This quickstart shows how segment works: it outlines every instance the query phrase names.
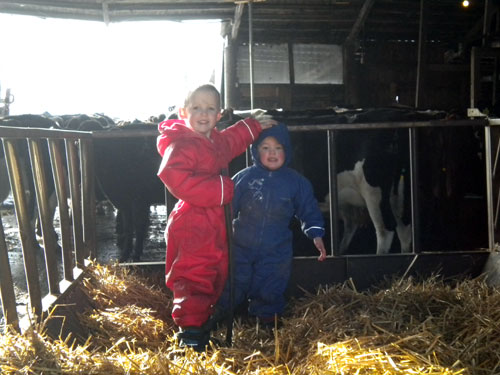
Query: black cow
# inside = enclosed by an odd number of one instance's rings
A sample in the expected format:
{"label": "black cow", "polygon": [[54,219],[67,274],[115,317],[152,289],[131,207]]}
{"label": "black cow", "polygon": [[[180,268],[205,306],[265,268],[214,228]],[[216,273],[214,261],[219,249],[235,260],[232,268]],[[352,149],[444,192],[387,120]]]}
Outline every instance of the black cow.
{"label": "black cow", "polygon": [[[25,194],[28,212],[33,227],[33,231],[40,235],[41,233],[36,200],[36,196],[28,147],[26,140],[21,139],[14,142],[17,152],[18,158],[21,168],[20,173],[26,189]],[[60,128],[53,120],[41,115],[24,114],[22,115],[8,116],[0,119],[0,126],[54,129]],[[49,153],[47,145],[43,143],[42,150],[42,157],[46,174],[45,178],[50,201],[49,206],[54,214],[57,206],[53,176]],[[11,191],[4,151],[3,147],[0,147],[0,203],[6,200]],[[52,227],[48,234],[56,238],[56,234]],[[34,246],[39,248],[39,243],[35,240]],[[36,235],[32,237],[36,240]]]}
{"label": "black cow", "polygon": [[[51,118],[62,128],[70,130],[80,130],[84,127],[88,127],[90,130],[94,130],[111,128],[117,125],[115,123],[111,118],[102,114],[95,114],[91,116],[84,114],[74,114],[72,115],[68,115],[52,116]],[[97,124],[95,126],[89,125],[93,123]],[[88,122],[90,124],[85,125],[81,125]]]}
{"label": "black cow", "polygon": [[[120,262],[129,260],[140,261],[149,227],[150,207],[155,204],[165,204],[165,189],[157,174],[161,159],[156,149],[156,136],[138,137],[94,138],[96,181],[99,190],[117,210],[116,220],[117,245],[120,250]],[[97,121],[86,118],[77,129],[86,131],[102,130],[118,134],[126,132],[131,129],[156,130],[157,124],[151,124],[139,122],[129,123],[125,125],[105,128]]]}

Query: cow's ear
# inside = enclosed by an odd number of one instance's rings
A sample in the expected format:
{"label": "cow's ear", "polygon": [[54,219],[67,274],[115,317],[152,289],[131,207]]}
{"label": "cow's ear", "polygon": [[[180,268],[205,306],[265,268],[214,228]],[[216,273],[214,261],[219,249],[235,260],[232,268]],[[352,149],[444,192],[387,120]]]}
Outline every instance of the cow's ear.
{"label": "cow's ear", "polygon": [[178,113],[179,111],[179,118],[182,119],[186,119],[188,117],[187,114],[187,109],[183,107],[180,107]]}

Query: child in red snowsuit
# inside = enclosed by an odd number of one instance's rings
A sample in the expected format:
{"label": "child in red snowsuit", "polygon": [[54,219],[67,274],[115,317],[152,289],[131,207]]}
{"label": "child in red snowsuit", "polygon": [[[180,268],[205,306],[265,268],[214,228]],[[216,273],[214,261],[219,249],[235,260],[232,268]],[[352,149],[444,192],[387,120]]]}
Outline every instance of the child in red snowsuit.
{"label": "child in red snowsuit", "polygon": [[158,150],[163,159],[158,172],[159,177],[174,196],[179,199],[168,219],[166,231],[166,284],[173,292],[173,302],[172,317],[180,329],[178,336],[180,345],[191,346],[196,350],[203,350],[208,343],[210,332],[203,326],[210,316],[226,282],[228,269],[228,253],[224,210],[223,206],[231,202],[233,195],[233,183],[230,177],[221,175],[221,171],[226,168],[231,160],[243,152],[259,135],[261,130],[272,126],[277,122],[267,118],[260,122],[252,118],[247,118],[220,132],[214,127],[221,117],[220,94],[213,85],[203,85],[194,90],[187,98],[184,107],[179,110],[180,120],[167,120],[159,124],[160,135],[157,141]]}

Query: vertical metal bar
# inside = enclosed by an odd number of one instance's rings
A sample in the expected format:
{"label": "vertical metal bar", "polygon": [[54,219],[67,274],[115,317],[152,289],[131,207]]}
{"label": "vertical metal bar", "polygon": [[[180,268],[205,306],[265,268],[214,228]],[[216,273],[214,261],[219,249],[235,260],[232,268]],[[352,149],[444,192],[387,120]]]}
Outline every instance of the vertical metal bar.
{"label": "vertical metal bar", "polygon": [[28,141],[34,182],[43,238],[45,259],[49,294],[56,295],[60,294],[59,281],[56,252],[57,244],[53,222],[53,213],[50,207],[49,200],[47,174],[44,164],[44,157],[42,153],[42,143],[47,141],[43,139],[29,139]]}
{"label": "vertical metal bar", "polygon": [[486,182],[487,209],[488,229],[488,247],[491,252],[494,248],[494,223],[493,206],[492,173],[491,146],[491,128],[489,124],[484,127],[485,140],[485,144]]}
{"label": "vertical metal bar", "polygon": [[96,258],[96,227],[95,178],[94,155],[92,139],[80,139],[80,146],[81,174],[82,190],[81,194],[82,198],[83,220],[83,237],[86,257]]}
{"label": "vertical metal bar", "polygon": [[417,108],[421,105],[420,100],[421,89],[422,73],[423,65],[422,61],[423,57],[423,50],[425,42],[424,31],[424,11],[425,7],[424,6],[425,0],[420,0],[420,11],[419,30],[418,51],[417,60],[417,70],[415,100],[415,108]]}
{"label": "vertical metal bar", "polygon": [[481,44],[484,48],[486,45],[487,38],[489,31],[489,27],[491,19],[490,18],[490,13],[489,11],[492,4],[491,5],[491,0],[485,0],[484,3],[483,23],[482,38]]}
{"label": "vertical metal bar", "polygon": [[0,298],[2,305],[2,310],[6,325],[12,327],[18,332],[20,332],[19,324],[19,320],[16,308],[16,300],[13,281],[5,238],[2,220],[0,214]]}
{"label": "vertical metal bar", "polygon": [[[499,214],[500,206],[500,186],[497,192],[497,193],[497,194],[495,210],[494,215],[494,228],[496,228],[498,223]],[[492,179],[493,181],[493,178]]]}
{"label": "vertical metal bar", "polygon": [[472,47],[471,52],[471,65],[470,72],[471,76],[470,85],[470,108],[476,108],[476,101],[478,94],[478,84],[480,81],[479,77],[480,73],[480,65],[479,63],[480,59],[479,57],[480,53],[477,47]]}
{"label": "vertical metal bar", "polygon": [[230,292],[230,310],[227,318],[226,325],[226,345],[231,347],[232,343],[233,326],[234,312],[234,300],[235,296],[234,277],[234,259],[232,239],[233,238],[232,227],[232,219],[231,204],[226,204],[224,208],[226,231],[226,237],[228,245],[228,277]]}
{"label": "vertical metal bar", "polygon": [[499,76],[498,67],[498,57],[494,55],[493,59],[494,63],[494,70],[492,76],[492,95],[490,104],[492,108],[496,103],[497,99],[496,98],[496,94],[498,83]]}
{"label": "vertical metal bar", "polygon": [[252,0],[248,1],[248,12],[249,34],[249,66],[250,100],[250,109],[254,109],[254,76],[253,53],[253,7]]}
{"label": "vertical metal bar", "polygon": [[233,108],[235,104],[234,97],[235,99],[235,75],[235,63],[234,65],[235,57],[235,47],[232,39],[230,34],[225,37],[224,56],[224,108]]}
{"label": "vertical metal bar", "polygon": [[[35,236],[34,229],[31,225],[27,205],[27,199],[25,195],[26,187],[21,174],[23,168],[16,154],[16,150],[15,141],[4,139],[4,149],[12,192],[16,209],[16,214],[22,247],[25,272],[29,297],[29,302],[31,310],[36,316],[41,316],[42,312],[41,291],[39,279],[39,274],[36,259]],[[22,144],[21,147],[27,147],[26,144]]]}
{"label": "vertical metal bar", "polygon": [[412,237],[412,248],[414,253],[418,253],[421,251],[420,246],[420,213],[419,208],[418,177],[418,170],[417,149],[418,145],[417,128],[410,128],[409,131],[410,174],[411,200],[411,215]]}
{"label": "vertical metal bar", "polygon": [[[248,3],[248,12],[249,34],[249,43],[248,47],[249,57],[249,77],[250,99],[250,109],[253,110],[254,108],[254,76],[253,53],[253,14],[252,1],[250,0]],[[248,147],[245,154],[246,156],[246,165],[247,167],[252,164],[251,156]]]}
{"label": "vertical metal bar", "polygon": [[80,268],[84,267],[85,250],[84,247],[82,225],[82,215],[79,170],[79,162],[75,141],[67,138],[65,141],[69,175],[70,189],[72,217],[74,243],[76,263],[76,267]]}
{"label": "vertical metal bar", "polygon": [[[492,172],[492,177],[495,178],[497,169],[498,169],[498,163],[500,152],[500,138],[498,138],[498,141],[496,149],[495,155]],[[493,144],[492,146],[492,151],[493,149]]]}
{"label": "vertical metal bar", "polygon": [[335,140],[335,130],[327,130],[328,149],[328,163],[329,179],[330,211],[330,222],[331,244],[331,254],[335,256],[339,256],[339,238],[340,238],[338,225],[339,221],[338,204],[337,170],[337,162]]}
{"label": "vertical metal bar", "polygon": [[55,189],[58,202],[58,209],[60,221],[61,235],[62,259],[64,279],[70,281],[74,281],[73,271],[74,263],[72,255],[72,249],[70,232],[71,230],[68,201],[68,188],[67,186],[68,180],[64,166],[62,144],[60,140],[53,139],[49,139],[49,148],[54,178]]}

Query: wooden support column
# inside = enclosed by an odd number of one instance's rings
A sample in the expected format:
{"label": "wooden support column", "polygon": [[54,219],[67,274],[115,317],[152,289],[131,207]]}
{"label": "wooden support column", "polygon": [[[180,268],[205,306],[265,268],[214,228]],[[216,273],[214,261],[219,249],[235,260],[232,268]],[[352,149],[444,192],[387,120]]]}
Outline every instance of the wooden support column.
{"label": "wooden support column", "polygon": [[237,39],[242,16],[244,9],[244,3],[236,4],[234,18],[232,25],[227,22],[222,26],[222,34],[225,40],[224,51],[224,108],[233,108],[237,106],[236,99],[236,49],[234,41]]}
{"label": "wooden support column", "polygon": [[354,58],[358,36],[363,27],[370,12],[374,4],[374,0],[365,0],[357,18],[354,23],[352,29],[344,42],[343,57],[343,62],[344,70],[343,74],[344,88],[344,101],[348,104],[355,106],[360,105],[358,83],[357,77],[359,76],[358,71],[358,66]]}

